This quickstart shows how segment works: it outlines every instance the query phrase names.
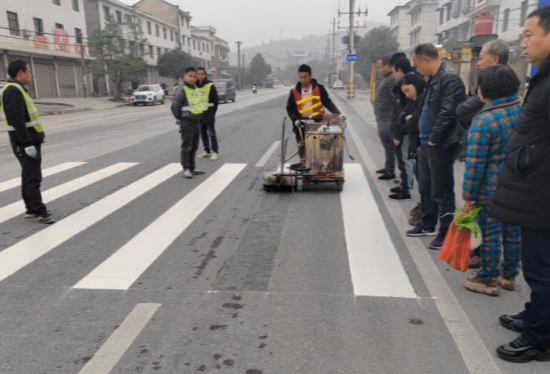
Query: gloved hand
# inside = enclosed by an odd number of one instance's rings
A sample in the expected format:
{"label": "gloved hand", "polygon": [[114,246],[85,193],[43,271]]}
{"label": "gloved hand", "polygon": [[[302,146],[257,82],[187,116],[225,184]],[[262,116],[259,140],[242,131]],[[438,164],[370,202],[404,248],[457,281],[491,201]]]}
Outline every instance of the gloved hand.
{"label": "gloved hand", "polygon": [[175,122],[176,126],[180,126],[181,122],[182,121],[178,120]]}
{"label": "gloved hand", "polygon": [[29,157],[33,158],[37,158],[38,154],[37,150],[35,146],[30,146],[25,148],[25,152]]}
{"label": "gloved hand", "polygon": [[304,125],[302,121],[300,120],[295,120],[294,125],[297,127],[303,126]]}

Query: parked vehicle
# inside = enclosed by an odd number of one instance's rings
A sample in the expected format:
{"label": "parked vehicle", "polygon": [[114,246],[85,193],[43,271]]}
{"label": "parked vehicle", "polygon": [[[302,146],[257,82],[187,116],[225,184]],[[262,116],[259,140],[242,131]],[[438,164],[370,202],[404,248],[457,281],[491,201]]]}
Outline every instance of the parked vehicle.
{"label": "parked vehicle", "polygon": [[2,95],[2,91],[6,83],[6,81],[4,80],[0,80],[0,99]]}
{"label": "parked vehicle", "polygon": [[344,90],[345,86],[343,82],[341,81],[336,81],[333,85],[333,89],[336,90]]}
{"label": "parked vehicle", "polygon": [[275,80],[273,79],[266,79],[264,82],[264,88],[274,88],[275,86]]}
{"label": "parked vehicle", "polygon": [[213,82],[217,89],[219,102],[228,103],[228,101],[236,102],[236,92],[235,87],[232,80],[227,79],[225,80],[216,80]]}
{"label": "parked vehicle", "polygon": [[150,104],[154,106],[159,102],[162,104],[165,104],[165,92],[158,83],[153,85],[142,85],[137,88],[133,93],[132,98],[132,102],[133,106],[137,106],[139,104],[147,105]]}
{"label": "parked vehicle", "polygon": [[287,86],[291,86],[291,82],[287,80],[288,81],[284,81],[284,86],[286,87]]}

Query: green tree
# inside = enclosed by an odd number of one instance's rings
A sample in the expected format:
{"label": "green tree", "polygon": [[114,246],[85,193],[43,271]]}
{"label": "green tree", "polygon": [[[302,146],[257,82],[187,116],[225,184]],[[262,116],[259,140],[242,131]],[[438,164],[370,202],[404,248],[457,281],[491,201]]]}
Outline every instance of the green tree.
{"label": "green tree", "polygon": [[185,71],[188,67],[196,65],[196,61],[192,58],[192,56],[185,52],[180,50],[174,50],[163,53],[160,57],[157,64],[157,68],[160,76],[171,78],[177,81],[182,78]]}
{"label": "green tree", "polygon": [[264,80],[272,73],[272,69],[270,65],[266,63],[262,55],[259,53],[253,57],[250,67],[249,72],[250,80],[254,82],[260,82]]}
{"label": "green tree", "polygon": [[399,47],[397,40],[391,31],[389,27],[382,26],[370,30],[361,41],[358,47],[358,61],[356,65],[357,71],[367,80],[369,81],[373,62],[382,57],[391,55],[397,51]]}
{"label": "green tree", "polygon": [[[89,49],[97,56],[97,60],[92,63],[92,72],[96,78],[105,79],[108,72],[110,78],[116,85],[115,98],[120,98],[123,91],[122,86],[124,82],[131,82],[140,83],[142,79],[147,73],[147,65],[145,60],[140,56],[138,56],[138,46],[147,43],[147,39],[143,37],[143,33],[133,21],[131,17],[127,18],[126,22],[119,24],[112,16],[106,23],[104,29],[96,29],[89,40]],[[128,32],[128,41],[124,37],[124,27]]]}

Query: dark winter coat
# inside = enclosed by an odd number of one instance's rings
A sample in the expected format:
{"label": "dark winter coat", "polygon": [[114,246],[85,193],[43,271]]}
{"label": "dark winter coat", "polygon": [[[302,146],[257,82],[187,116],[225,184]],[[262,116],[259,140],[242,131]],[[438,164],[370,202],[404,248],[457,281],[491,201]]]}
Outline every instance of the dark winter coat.
{"label": "dark winter coat", "polygon": [[200,123],[205,124],[211,124],[215,123],[215,119],[216,115],[219,105],[219,99],[217,89],[213,82],[207,79],[202,83],[197,80],[197,88],[201,88],[208,84],[212,84],[210,91],[209,98],[209,103],[213,105],[204,113]]}

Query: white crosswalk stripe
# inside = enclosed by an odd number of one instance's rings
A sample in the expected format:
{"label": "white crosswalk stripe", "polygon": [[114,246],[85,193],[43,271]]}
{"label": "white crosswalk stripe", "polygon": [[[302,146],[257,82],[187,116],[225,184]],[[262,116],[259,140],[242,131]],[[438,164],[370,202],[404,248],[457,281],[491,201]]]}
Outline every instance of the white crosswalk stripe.
{"label": "white crosswalk stripe", "polygon": [[[42,173],[43,177],[47,177],[69,170],[87,163],[83,162],[67,162],[50,168],[44,169]],[[11,180],[6,181],[0,183],[0,192],[3,192],[13,188],[21,186],[21,178],[19,177]]]}
{"label": "white crosswalk stripe", "polygon": [[49,227],[7,248],[0,253],[0,282],[5,279],[73,237],[105,218],[175,175],[182,170],[180,164],[170,164],[162,168],[108,196]]}
{"label": "white crosswalk stripe", "polygon": [[[136,163],[118,163],[113,165],[63,184],[48,190],[42,193],[44,203],[48,203],[95,183],[128,169],[136,165]],[[23,213],[25,207],[24,202],[21,200],[7,206],[0,208],[0,224]]]}
{"label": "white crosswalk stripe", "polygon": [[125,245],[78,283],[74,288],[87,289],[100,289],[127,290],[150,265],[169,247],[171,243],[187,229],[193,222],[238,175],[246,166],[246,164],[225,164],[215,173],[182,199],[144,230]]}
{"label": "white crosswalk stripe", "polygon": [[416,294],[399,258],[362,168],[360,164],[345,164],[346,186],[341,195],[345,234],[354,292],[355,296],[401,297],[406,298],[417,298]]}

